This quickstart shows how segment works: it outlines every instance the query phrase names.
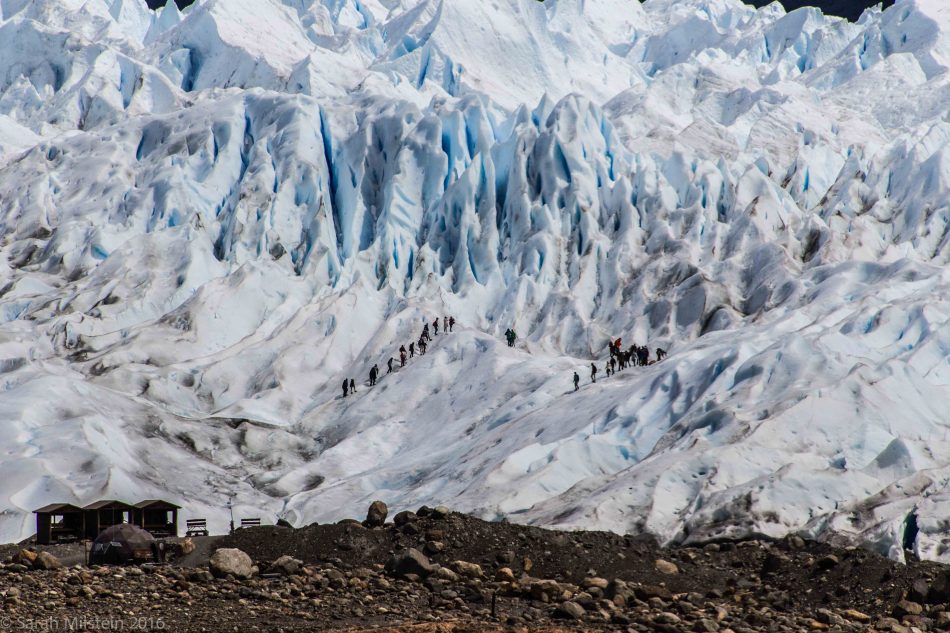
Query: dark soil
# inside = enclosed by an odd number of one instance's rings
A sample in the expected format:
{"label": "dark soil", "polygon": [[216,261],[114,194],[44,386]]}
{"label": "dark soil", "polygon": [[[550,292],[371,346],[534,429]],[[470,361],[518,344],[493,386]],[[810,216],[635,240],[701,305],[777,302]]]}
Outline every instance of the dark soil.
{"label": "dark soil", "polygon": [[[240,530],[216,543],[215,547],[237,547],[257,561],[269,561],[285,553],[310,563],[336,562],[346,568],[383,564],[398,550],[413,547],[424,550],[426,541],[441,541],[445,549],[440,553],[426,552],[434,563],[446,564],[457,559],[477,563],[490,570],[509,566],[517,575],[524,572],[534,577],[576,583],[591,575],[647,584],[663,584],[674,593],[721,591],[725,593],[771,593],[770,600],[793,610],[812,610],[820,608],[857,609],[872,615],[886,615],[920,577],[932,580],[947,570],[944,566],[924,561],[903,565],[861,549],[838,549],[812,542],[778,542],[750,541],[668,549],[659,548],[652,538],[622,536],[607,532],[562,532],[508,523],[491,523],[454,512],[445,519],[420,518],[410,531],[388,524],[383,528],[367,529],[356,523],[308,526],[301,529],[265,527]],[[671,577],[654,569],[657,558],[674,562],[681,572]],[[762,574],[766,559],[770,559],[771,573]],[[530,559],[530,571],[524,568],[525,559]]]}
{"label": "dark soil", "polygon": [[[863,550],[837,549],[793,537],[776,542],[750,541],[665,549],[648,539],[598,532],[560,532],[505,523],[491,523],[441,509],[400,516],[400,523],[368,528],[355,521],[296,529],[270,526],[237,530],[233,535],[193,540],[194,551],[171,564],[136,567],[67,567],[42,571],[22,553],[0,565],[0,632],[20,630],[98,630],[239,631],[372,631],[434,633],[500,631],[591,631],[748,633],[755,631],[889,631],[893,633],[950,630],[950,572],[939,564],[914,561],[904,566]],[[257,567],[250,578],[237,578],[208,563],[214,551],[223,548],[243,550]],[[18,546],[5,546],[0,555],[18,553]],[[73,555],[60,547],[36,549]]]}

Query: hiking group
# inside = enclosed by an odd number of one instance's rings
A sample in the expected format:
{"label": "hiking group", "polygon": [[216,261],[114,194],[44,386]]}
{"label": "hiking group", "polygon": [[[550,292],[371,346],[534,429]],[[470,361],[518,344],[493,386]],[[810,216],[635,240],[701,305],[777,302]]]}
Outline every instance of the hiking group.
{"label": "hiking group", "polygon": [[[608,377],[630,366],[647,366],[663,360],[667,355],[666,349],[656,348],[656,361],[650,361],[650,352],[647,346],[632,345],[625,351],[622,346],[622,339],[618,338],[608,343],[610,357],[605,366],[605,372]],[[596,384],[598,371],[597,365],[592,362],[590,366],[591,370],[591,382]],[[580,375],[575,371],[573,375],[574,391],[579,390],[580,382]]]}
{"label": "hiking group", "polygon": [[[410,342],[407,348],[404,344],[399,347],[399,357],[400,367],[404,367],[408,358],[413,358],[417,350],[421,354],[425,354],[429,343],[433,336],[439,335],[440,320],[437,316],[431,324],[432,328],[430,331],[430,324],[426,319],[419,339]],[[356,384],[354,379],[346,378],[343,382],[343,398],[347,397],[356,392]],[[441,319],[443,334],[454,332],[455,319],[451,316],[445,316]],[[379,377],[379,366],[375,363],[369,372],[369,386],[375,386]],[[387,362],[387,374],[392,373],[394,368],[395,357],[390,357]]]}

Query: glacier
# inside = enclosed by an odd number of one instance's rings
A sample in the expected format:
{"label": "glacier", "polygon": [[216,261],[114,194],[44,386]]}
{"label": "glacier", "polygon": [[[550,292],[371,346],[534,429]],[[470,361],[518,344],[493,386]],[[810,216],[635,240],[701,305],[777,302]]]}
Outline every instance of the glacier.
{"label": "glacier", "polygon": [[[564,0],[471,3],[458,0],[207,0],[150,11],[143,0],[0,0],[0,402],[5,440],[0,447],[0,541],[30,535],[33,509],[52,501],[168,497],[221,532],[231,502],[236,516],[278,516],[297,524],[356,516],[376,497],[398,508],[438,502],[487,518],[550,526],[654,533],[664,544],[795,533],[837,544],[865,546],[901,560],[906,529],[916,521],[915,555],[950,562],[950,425],[943,410],[950,399],[950,8],[943,0],[903,0],[850,22],[806,8],[786,13],[777,2],[757,10],[734,0]],[[617,337],[670,350],[668,359],[588,384],[586,368],[607,358],[607,342]],[[417,336],[423,323],[447,314],[457,318],[456,330],[370,389],[367,373]],[[341,399],[338,386],[346,376],[360,380],[355,397]],[[508,326],[520,333],[515,349],[501,342]],[[585,376],[578,394],[570,383],[574,370]]]}

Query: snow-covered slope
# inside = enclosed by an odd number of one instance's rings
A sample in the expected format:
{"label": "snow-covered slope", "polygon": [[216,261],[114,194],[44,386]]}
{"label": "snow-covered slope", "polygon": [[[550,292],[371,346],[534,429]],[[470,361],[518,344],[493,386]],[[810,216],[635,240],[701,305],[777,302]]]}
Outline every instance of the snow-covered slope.
{"label": "snow-covered slope", "polygon": [[[946,560],[945,509],[950,497],[950,326],[950,8],[941,0],[906,0],[851,23],[806,8],[786,15],[777,3],[757,11],[735,0],[521,0],[491,4],[437,0],[204,0],[180,13],[172,4],[153,14],[139,0],[0,0],[0,398],[6,441],[0,444],[0,540],[30,533],[30,510],[47,502],[166,496],[222,530],[230,495],[238,516],[281,516],[298,523],[358,514],[372,497],[400,507],[439,502],[486,516],[551,525],[651,532],[668,541],[796,532],[871,546],[900,559],[907,517],[917,513],[919,555]],[[610,337],[670,350],[665,361],[586,384],[591,360],[603,368]],[[418,336],[423,322],[451,313],[459,327],[371,389],[367,372]],[[346,376],[358,378],[357,395],[342,399],[338,387]],[[513,350],[499,341],[508,326],[521,335]],[[574,370],[585,376],[580,393],[571,391]]]}

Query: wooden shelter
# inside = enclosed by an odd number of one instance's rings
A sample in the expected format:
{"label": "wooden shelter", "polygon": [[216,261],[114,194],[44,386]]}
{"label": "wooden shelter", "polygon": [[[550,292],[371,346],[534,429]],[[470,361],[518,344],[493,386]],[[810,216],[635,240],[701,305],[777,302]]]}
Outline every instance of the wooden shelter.
{"label": "wooden shelter", "polygon": [[62,541],[80,540],[83,536],[83,509],[77,506],[65,503],[54,503],[35,510],[36,520],[36,543],[46,545]]}
{"label": "wooden shelter", "polygon": [[164,500],[153,499],[139,502],[134,505],[134,524],[149,532],[157,538],[178,536],[177,514],[180,506]]}
{"label": "wooden shelter", "polygon": [[84,533],[87,539],[95,539],[105,528],[126,523],[132,523],[134,507],[121,501],[113,500],[101,500],[88,505],[83,508],[84,522]]}

